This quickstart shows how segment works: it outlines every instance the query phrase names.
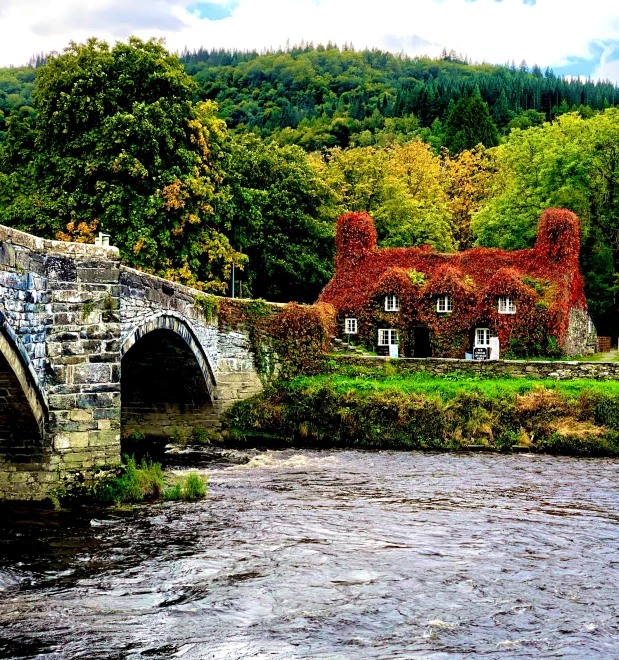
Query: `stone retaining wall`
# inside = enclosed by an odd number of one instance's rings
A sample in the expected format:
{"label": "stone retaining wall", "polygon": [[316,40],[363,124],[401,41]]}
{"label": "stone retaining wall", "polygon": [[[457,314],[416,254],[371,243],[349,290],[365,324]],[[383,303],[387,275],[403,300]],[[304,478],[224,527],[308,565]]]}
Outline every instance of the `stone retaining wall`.
{"label": "stone retaining wall", "polygon": [[511,361],[505,360],[482,362],[468,360],[439,358],[406,358],[392,359],[383,357],[340,355],[335,358],[341,363],[362,366],[379,366],[388,362],[402,373],[415,373],[422,372],[440,376],[456,373],[465,373],[473,375],[492,377],[517,377],[541,379],[572,380],[576,379],[619,380],[619,362],[549,361]]}

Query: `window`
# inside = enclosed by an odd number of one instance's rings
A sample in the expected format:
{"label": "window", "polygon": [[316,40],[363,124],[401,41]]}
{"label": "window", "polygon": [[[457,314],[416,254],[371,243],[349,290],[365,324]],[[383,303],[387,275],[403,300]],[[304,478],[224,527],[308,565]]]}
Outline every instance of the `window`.
{"label": "window", "polygon": [[381,346],[397,345],[399,342],[398,334],[397,330],[393,329],[379,329],[378,334],[378,345]]}
{"label": "window", "polygon": [[388,294],[385,299],[385,311],[399,311],[400,307],[399,298],[394,294]]}
{"label": "window", "polygon": [[476,328],[475,333],[475,346],[490,346],[490,332],[488,328]]}
{"label": "window", "polygon": [[438,298],[437,303],[437,313],[448,313],[453,312],[453,301],[450,295],[443,295]]}
{"label": "window", "polygon": [[501,296],[498,300],[498,310],[500,314],[516,314],[516,306],[513,300],[509,297],[505,296]]}
{"label": "window", "polygon": [[358,324],[356,318],[345,318],[345,334],[357,334],[358,330]]}

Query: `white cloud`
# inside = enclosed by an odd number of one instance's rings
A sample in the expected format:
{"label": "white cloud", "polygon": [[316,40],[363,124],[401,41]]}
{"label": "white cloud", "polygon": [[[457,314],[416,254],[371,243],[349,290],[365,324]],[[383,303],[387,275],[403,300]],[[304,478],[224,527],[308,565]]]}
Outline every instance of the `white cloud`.
{"label": "white cloud", "polygon": [[[231,16],[217,21],[203,19],[190,9],[194,0],[0,0],[0,65],[23,63],[35,52],[61,50],[71,39],[81,41],[92,35],[114,41],[132,32],[141,36],[165,36],[171,50],[201,47],[232,47],[242,49],[273,47],[302,41],[352,43],[357,47],[376,47],[416,54],[436,55],[445,47],[470,56],[473,60],[500,63],[513,59],[543,66],[560,66],[575,58],[595,60],[595,45],[619,41],[619,4],[614,0],[591,0],[586,4],[572,0],[540,0],[533,6],[520,0],[478,0],[474,3],[463,0],[373,0],[237,0],[236,6],[230,5]],[[609,60],[601,62],[596,74],[619,81],[619,63]],[[211,0],[223,5],[230,4],[228,0]]]}
{"label": "white cloud", "polygon": [[616,44],[613,46],[609,46],[605,48],[598,65],[595,69],[592,75],[592,79],[609,80],[619,83],[619,52],[618,54]]}

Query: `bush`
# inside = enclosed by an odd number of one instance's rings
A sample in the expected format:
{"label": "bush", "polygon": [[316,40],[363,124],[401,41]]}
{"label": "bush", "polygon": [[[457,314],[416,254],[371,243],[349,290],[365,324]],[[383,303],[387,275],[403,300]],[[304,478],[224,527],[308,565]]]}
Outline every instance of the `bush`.
{"label": "bush", "polygon": [[594,410],[594,418],[596,422],[615,430],[619,430],[619,398],[615,397],[608,397],[602,399],[597,405]]}
{"label": "bush", "polygon": [[125,465],[124,474],[104,484],[93,493],[96,500],[101,503],[111,503],[118,504],[122,502],[130,503],[141,502],[145,500],[154,500],[162,497],[165,485],[162,467],[159,463],[151,463],[143,459],[138,468],[134,457],[125,456],[123,458]]}
{"label": "bush", "polygon": [[167,489],[164,494],[164,498],[169,501],[176,501],[180,500],[187,501],[195,501],[207,497],[207,487],[208,479],[202,477],[196,472],[190,472],[186,477],[182,478],[175,484]]}

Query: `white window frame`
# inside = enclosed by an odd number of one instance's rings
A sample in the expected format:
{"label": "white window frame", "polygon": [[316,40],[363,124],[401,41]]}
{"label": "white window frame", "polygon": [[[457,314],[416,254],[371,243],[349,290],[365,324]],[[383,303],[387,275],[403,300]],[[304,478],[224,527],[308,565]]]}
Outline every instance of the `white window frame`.
{"label": "white window frame", "polygon": [[449,313],[453,312],[453,300],[451,296],[447,295],[441,295],[437,300],[437,313]]}
{"label": "white window frame", "polygon": [[513,300],[508,296],[499,296],[498,301],[498,310],[499,314],[516,314],[516,306]]}
{"label": "white window frame", "polygon": [[358,334],[358,322],[356,318],[345,318],[345,334],[350,335],[354,335]]}
{"label": "white window frame", "polygon": [[480,327],[475,329],[475,341],[474,343],[475,347],[490,347],[490,332],[489,328]]}
{"label": "white window frame", "polygon": [[385,311],[391,312],[395,312],[400,311],[400,302],[399,297],[395,294],[388,294],[385,298]]}
{"label": "white window frame", "polygon": [[399,337],[397,329],[378,329],[378,345],[380,346],[399,345]]}

